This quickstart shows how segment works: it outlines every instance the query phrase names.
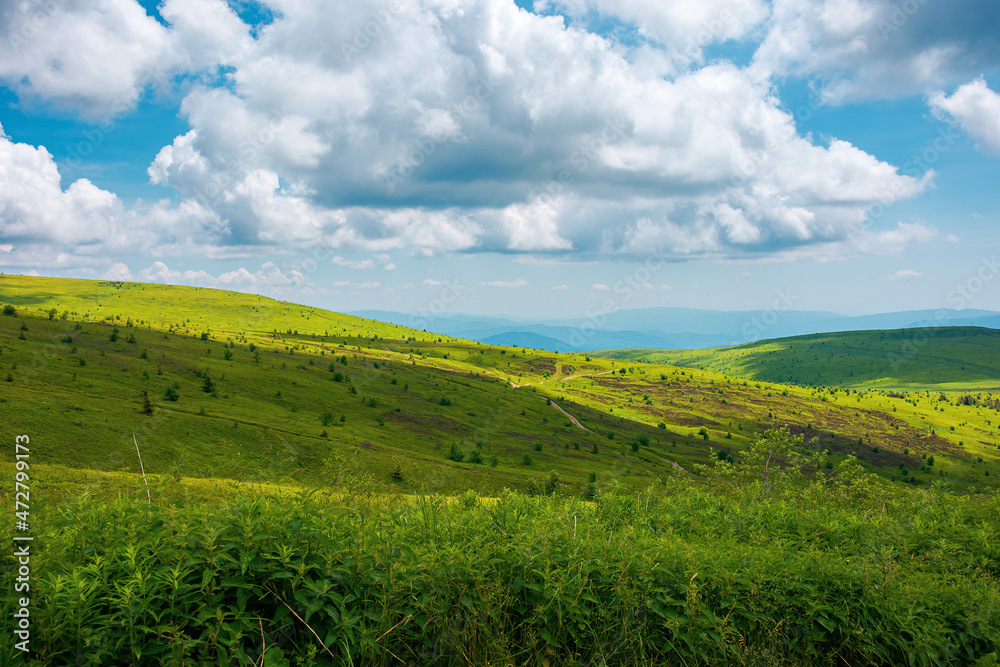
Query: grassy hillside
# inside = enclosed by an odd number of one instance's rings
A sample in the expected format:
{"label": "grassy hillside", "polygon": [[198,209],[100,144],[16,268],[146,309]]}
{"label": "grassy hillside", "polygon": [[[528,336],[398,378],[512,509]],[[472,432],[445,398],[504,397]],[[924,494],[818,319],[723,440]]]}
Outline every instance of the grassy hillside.
{"label": "grassy hillside", "polygon": [[925,388],[929,385],[958,390],[1000,390],[1000,330],[972,327],[943,327],[936,328],[849,332],[809,335],[762,341],[733,347],[701,350],[617,350],[595,354],[605,357],[626,360],[640,360],[709,370],[764,381],[818,386],[895,389]]}
{"label": "grassy hillside", "polygon": [[[997,485],[1000,480],[1000,400],[987,391],[885,391],[797,386],[735,377],[715,371],[471,343],[247,295],[160,286],[0,277],[0,412],[8,441],[30,435],[30,461],[4,457],[0,502],[15,505],[15,479],[30,488],[30,543],[31,655],[0,647],[0,664],[86,664],[393,665],[649,665],[996,664],[1000,623]],[[20,562],[9,549],[0,562],[0,588],[13,591]],[[8,620],[23,611],[13,595],[0,596],[0,613]],[[9,520],[0,537],[14,544],[14,523]],[[141,474],[133,436],[141,449],[147,480]]]}
{"label": "grassy hillside", "polygon": [[[576,498],[532,498],[507,492],[486,502],[470,492],[455,500],[426,495],[407,500],[378,496],[228,485],[228,496],[187,479],[154,478],[151,506],[136,475],[82,473],[45,465],[31,471],[51,485],[83,484],[80,493],[34,519],[33,534],[45,547],[32,556],[31,656],[20,656],[8,641],[0,649],[2,664],[97,664],[172,665],[205,664],[325,666],[454,665],[827,665],[832,664],[995,665],[1000,642],[1000,536],[998,495],[961,496],[906,488],[866,476],[852,464],[842,464],[802,486],[797,466],[768,466],[772,454],[787,454],[792,440],[761,438],[745,466],[716,468],[699,488],[679,472],[635,495],[610,486],[589,503]],[[16,560],[7,550],[0,585],[12,591]],[[15,595],[0,596],[0,611],[6,620],[15,615]],[[14,495],[5,486],[0,497],[9,507]]]}
{"label": "grassy hillside", "polygon": [[[718,373],[653,364],[622,365],[615,360],[499,347],[452,339],[257,297],[207,289],[2,276],[0,300],[14,307],[15,315],[0,315],[0,409],[6,422],[40,442],[38,461],[102,470],[139,471],[132,436],[136,436],[149,472],[258,481],[292,480],[308,484],[335,485],[347,477],[361,477],[389,490],[497,493],[505,487],[527,490],[548,488],[578,494],[615,479],[636,490],[672,470],[694,471],[696,465],[735,457],[756,434],[778,425],[804,434],[838,461],[850,455],[884,476],[917,484],[940,483],[959,489],[994,486],[1000,481],[1000,403],[989,394],[921,393],[892,396],[880,392],[823,390],[747,381]],[[226,324],[229,311],[254,313],[241,322]],[[152,414],[145,414],[143,391],[150,397]]]}

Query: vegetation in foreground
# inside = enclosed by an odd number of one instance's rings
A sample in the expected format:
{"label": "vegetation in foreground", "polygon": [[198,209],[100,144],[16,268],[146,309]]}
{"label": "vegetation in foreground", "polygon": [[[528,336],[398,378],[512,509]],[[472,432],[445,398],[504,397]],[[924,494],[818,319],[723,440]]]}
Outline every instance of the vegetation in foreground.
{"label": "vegetation in foreground", "polygon": [[[697,489],[680,473],[636,494],[613,485],[599,489],[592,503],[575,497],[530,497],[506,491],[498,498],[422,496],[410,500],[372,495],[360,487],[330,492],[240,488],[222,503],[183,482],[154,482],[152,506],[141,490],[141,478],[120,474],[41,509],[35,518],[36,544],[45,545],[33,559],[32,664],[247,665],[649,665],[995,664],[1000,642],[1000,495],[957,496],[940,490],[908,489],[865,473],[850,459],[828,471],[814,447],[775,429],[754,440],[740,465],[726,463],[704,471],[708,483]],[[0,587],[11,588],[15,561],[6,553]],[[5,618],[13,612],[11,596],[2,597]]]}

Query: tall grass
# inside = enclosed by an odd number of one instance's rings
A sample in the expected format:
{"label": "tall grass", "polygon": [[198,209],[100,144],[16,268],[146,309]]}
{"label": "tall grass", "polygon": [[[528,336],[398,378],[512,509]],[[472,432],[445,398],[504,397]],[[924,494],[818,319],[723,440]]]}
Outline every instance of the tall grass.
{"label": "tall grass", "polygon": [[[261,664],[276,665],[596,665],[987,664],[1000,645],[1000,495],[959,496],[927,490],[901,489],[860,474],[830,481],[771,486],[765,495],[757,482],[721,477],[712,485],[696,489],[680,476],[633,495],[610,485],[592,503],[573,498],[529,497],[508,491],[492,501],[425,496],[407,500],[375,496],[330,496],[311,491],[276,497],[241,487],[225,502],[203,502],[157,490],[151,508],[139,494],[101,500],[85,494],[45,510],[36,529],[31,664]],[[14,561],[7,554],[0,585],[11,591]],[[13,599],[4,595],[2,614],[11,619]]]}

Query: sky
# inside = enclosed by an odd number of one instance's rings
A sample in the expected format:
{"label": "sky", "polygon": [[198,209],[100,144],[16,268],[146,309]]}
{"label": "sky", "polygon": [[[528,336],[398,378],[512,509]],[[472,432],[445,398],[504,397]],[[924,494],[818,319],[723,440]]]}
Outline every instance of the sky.
{"label": "sky", "polygon": [[353,0],[349,3],[320,0],[46,0],[0,0],[0,272],[197,285],[252,292],[344,312],[361,309],[562,318],[656,305],[741,311],[785,307],[853,315],[940,307],[1000,310],[1000,5],[994,0],[518,0]]}

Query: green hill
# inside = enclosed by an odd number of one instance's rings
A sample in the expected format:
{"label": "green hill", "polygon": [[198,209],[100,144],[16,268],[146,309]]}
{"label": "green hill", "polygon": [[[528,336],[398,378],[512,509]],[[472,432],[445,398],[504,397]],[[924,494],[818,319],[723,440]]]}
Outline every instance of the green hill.
{"label": "green hill", "polygon": [[816,386],[881,388],[885,389],[929,387],[976,390],[1000,390],[1000,331],[975,327],[930,328],[817,334],[762,341],[733,347],[698,350],[617,350],[595,354],[609,358],[655,362],[709,370],[764,381]]}
{"label": "green hill", "polygon": [[[498,493],[503,487],[537,491],[557,475],[556,488],[575,495],[615,479],[636,490],[659,478],[722,458],[735,457],[757,433],[780,425],[811,438],[836,461],[852,455],[887,477],[924,485],[945,475],[956,488],[994,485],[1000,478],[996,442],[1000,406],[991,394],[898,394],[821,390],[747,381],[714,371],[693,371],[662,364],[621,364],[613,359],[500,347],[459,340],[260,297],[217,290],[107,282],[0,276],[0,300],[15,312],[0,318],[0,409],[6,422],[41,443],[36,461],[105,471],[139,471],[132,436],[136,435],[148,472],[252,481],[288,481],[328,487],[363,479],[384,490]],[[949,341],[954,355],[968,344],[944,331],[925,348]],[[811,368],[832,352],[814,341],[808,355]],[[913,360],[913,373],[925,362]]]}
{"label": "green hill", "polygon": [[163,664],[320,665],[474,664],[633,665],[994,664],[1000,642],[997,585],[1000,400],[988,391],[894,391],[789,385],[670,365],[551,353],[462,341],[250,295],[208,289],[0,276],[0,412],[9,438],[0,501],[20,512],[0,533],[13,547],[0,560],[0,586],[11,592],[27,578],[31,597],[0,596],[5,637],[30,627],[30,656],[9,643],[0,650],[1,664]]}

